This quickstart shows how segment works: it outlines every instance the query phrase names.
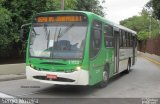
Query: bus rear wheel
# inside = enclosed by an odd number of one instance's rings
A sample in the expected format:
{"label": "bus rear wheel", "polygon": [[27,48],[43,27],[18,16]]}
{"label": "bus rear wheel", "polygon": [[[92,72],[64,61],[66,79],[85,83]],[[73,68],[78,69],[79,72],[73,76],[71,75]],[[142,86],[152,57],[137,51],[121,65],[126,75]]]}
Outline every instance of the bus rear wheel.
{"label": "bus rear wheel", "polygon": [[104,70],[103,73],[103,78],[101,82],[99,84],[98,82],[98,87],[103,88],[107,86],[108,85],[109,75],[108,71],[106,70]]}
{"label": "bus rear wheel", "polygon": [[124,71],[128,74],[130,72],[131,68],[131,60],[129,59],[126,71]]}

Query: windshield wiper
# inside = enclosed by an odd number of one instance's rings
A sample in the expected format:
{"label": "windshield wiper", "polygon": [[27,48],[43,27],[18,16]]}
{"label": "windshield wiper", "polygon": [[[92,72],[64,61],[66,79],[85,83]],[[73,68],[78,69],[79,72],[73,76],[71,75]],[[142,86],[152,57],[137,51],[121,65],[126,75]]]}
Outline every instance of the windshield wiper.
{"label": "windshield wiper", "polygon": [[44,23],[44,29],[46,37],[47,43],[47,50],[49,48],[49,44],[50,36],[50,31],[51,30],[47,31],[47,27]]}
{"label": "windshield wiper", "polygon": [[55,31],[53,43],[51,50],[51,55],[50,55],[52,59],[54,55],[54,54],[53,50],[54,51],[55,44],[58,44],[55,42],[57,31],[57,29],[59,24],[57,24]]}
{"label": "windshield wiper", "polygon": [[32,29],[33,31],[35,36],[40,34],[37,34],[34,28]]}
{"label": "windshield wiper", "polygon": [[41,34],[37,34],[37,33],[33,27],[32,30],[30,38],[30,45],[32,45],[34,40],[37,35],[39,35]]}
{"label": "windshield wiper", "polygon": [[68,26],[60,33],[60,30],[58,35],[57,38],[57,42],[59,38],[63,37],[65,33],[69,31],[74,25],[75,24],[72,24]]}

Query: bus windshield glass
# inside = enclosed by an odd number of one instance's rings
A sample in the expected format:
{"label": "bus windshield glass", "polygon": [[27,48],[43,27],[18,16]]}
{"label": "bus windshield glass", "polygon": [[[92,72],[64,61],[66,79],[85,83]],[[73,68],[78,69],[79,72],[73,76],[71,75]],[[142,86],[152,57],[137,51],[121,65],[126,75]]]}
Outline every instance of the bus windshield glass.
{"label": "bus windshield glass", "polygon": [[33,24],[30,36],[30,42],[29,52],[31,57],[48,58],[54,58],[61,59],[72,58],[70,59],[78,58],[82,58],[83,54],[84,47],[85,43],[85,39],[87,31],[87,22],[69,22],[62,21],[58,22],[52,22],[33,23]]}

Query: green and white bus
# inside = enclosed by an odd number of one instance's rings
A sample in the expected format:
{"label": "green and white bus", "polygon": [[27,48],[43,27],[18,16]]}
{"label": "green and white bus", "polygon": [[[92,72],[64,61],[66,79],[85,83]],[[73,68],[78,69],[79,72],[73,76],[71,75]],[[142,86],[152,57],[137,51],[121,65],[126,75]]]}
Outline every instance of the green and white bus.
{"label": "green and white bus", "polygon": [[[31,23],[26,54],[26,75],[28,80],[38,81],[43,83],[47,83],[59,85],[98,85],[102,87],[106,86],[109,79],[113,76],[123,71],[129,72],[131,67],[131,66],[135,64],[137,50],[136,45],[136,32],[132,30],[109,21],[106,19],[93,13],[84,11],[50,11],[36,14],[33,18],[33,22]],[[23,28],[28,25],[23,25],[21,31],[23,31]]]}

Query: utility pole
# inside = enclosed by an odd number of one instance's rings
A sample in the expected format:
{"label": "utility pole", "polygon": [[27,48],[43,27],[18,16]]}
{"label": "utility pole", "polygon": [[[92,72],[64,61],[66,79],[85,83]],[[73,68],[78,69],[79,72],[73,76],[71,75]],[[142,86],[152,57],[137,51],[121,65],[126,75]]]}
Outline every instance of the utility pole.
{"label": "utility pole", "polygon": [[158,20],[159,28],[159,35],[160,33],[160,20]]}
{"label": "utility pole", "polygon": [[64,0],[61,0],[61,10],[64,10]]}
{"label": "utility pole", "polygon": [[149,33],[149,38],[151,38],[152,32],[152,13],[150,16],[150,21],[149,32],[150,34]]}
{"label": "utility pole", "polygon": [[149,38],[151,38],[152,32],[152,12],[153,12],[151,7],[150,6],[149,11],[150,22],[149,31]]}

